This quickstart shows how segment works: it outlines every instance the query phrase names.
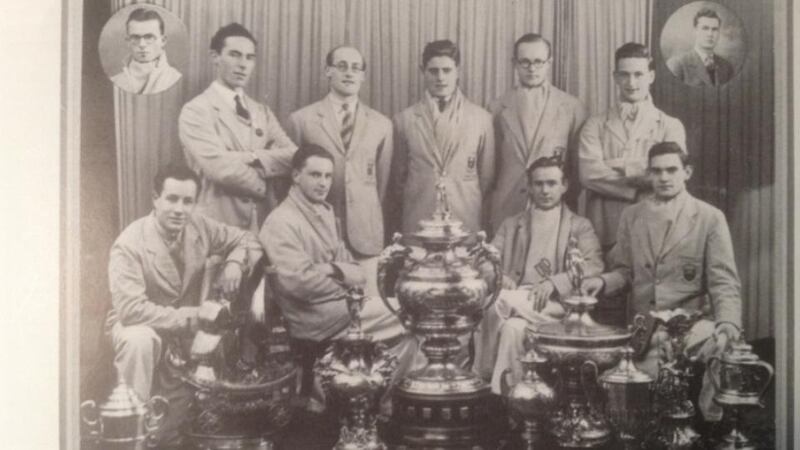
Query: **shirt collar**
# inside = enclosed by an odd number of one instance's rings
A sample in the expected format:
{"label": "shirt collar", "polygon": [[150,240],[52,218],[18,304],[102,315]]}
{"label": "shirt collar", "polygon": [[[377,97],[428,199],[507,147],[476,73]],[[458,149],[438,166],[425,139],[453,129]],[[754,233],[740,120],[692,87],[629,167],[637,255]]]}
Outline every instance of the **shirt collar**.
{"label": "shirt collar", "polygon": [[298,204],[302,207],[319,215],[326,212],[332,211],[332,207],[328,202],[314,203],[309,201],[297,186],[293,185],[290,189],[288,195]]}
{"label": "shirt collar", "polygon": [[710,52],[706,51],[695,46],[693,50],[697,53],[704,65],[708,65],[713,63],[714,59],[714,54],[713,50]]}
{"label": "shirt collar", "polygon": [[[184,234],[185,227],[179,231],[176,235],[172,235],[165,230],[158,221],[154,210],[152,213],[153,221],[155,225],[156,232],[163,241],[169,247],[177,243],[182,241]],[[187,222],[188,224],[188,217]]]}
{"label": "shirt collar", "polygon": [[346,100],[330,92],[326,97],[333,107],[336,113],[342,112],[343,106],[345,104],[347,104],[350,111],[355,111],[357,107],[358,103],[358,96],[352,96]]}
{"label": "shirt collar", "polygon": [[234,97],[239,94],[242,102],[245,103],[246,96],[243,89],[241,87],[237,87],[235,91],[226,86],[218,80],[215,80],[212,85],[222,97],[228,106],[229,105],[234,111],[236,107]]}
{"label": "shirt collar", "polygon": [[633,103],[624,101],[620,98],[618,98],[617,106],[617,110],[620,117],[624,119],[633,111],[631,110],[636,110],[636,115],[640,114],[645,111],[648,111],[655,108],[650,93],[646,98],[638,102]]}

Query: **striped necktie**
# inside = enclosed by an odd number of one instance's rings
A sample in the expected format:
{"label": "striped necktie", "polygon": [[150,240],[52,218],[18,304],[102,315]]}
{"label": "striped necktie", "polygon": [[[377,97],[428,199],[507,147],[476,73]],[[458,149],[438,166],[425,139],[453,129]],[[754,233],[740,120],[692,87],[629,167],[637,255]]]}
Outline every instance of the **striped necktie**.
{"label": "striped necktie", "polygon": [[251,116],[250,115],[249,111],[245,108],[241,101],[241,99],[239,95],[235,95],[234,99],[236,104],[236,111],[237,115],[241,117],[243,119],[249,121]]}
{"label": "striped necktie", "polygon": [[340,134],[342,142],[345,148],[348,149],[351,141],[354,127],[354,118],[353,111],[350,111],[349,104],[345,103],[342,106],[342,111],[344,112],[342,120],[342,126]]}

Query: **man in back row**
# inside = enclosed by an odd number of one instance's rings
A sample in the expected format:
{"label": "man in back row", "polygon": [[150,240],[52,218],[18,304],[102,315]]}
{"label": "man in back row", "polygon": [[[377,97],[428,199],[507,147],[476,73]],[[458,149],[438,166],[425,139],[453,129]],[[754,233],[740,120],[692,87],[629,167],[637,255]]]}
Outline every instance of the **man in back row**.
{"label": "man in back row", "polygon": [[520,85],[508,91],[493,103],[490,109],[494,118],[497,152],[497,176],[491,197],[490,226],[492,233],[496,232],[503,220],[525,210],[528,199],[526,170],[540,157],[558,156],[563,160],[567,178],[571,181],[564,201],[575,210],[580,187],[577,177],[578,134],[586,116],[583,104],[576,98],[550,84],[550,72],[553,56],[550,42],[538,34],[528,33],[519,38],[514,45],[514,62]]}
{"label": "man in back row", "polygon": [[334,175],[327,201],[333,206],[333,210],[340,223],[343,241],[356,260],[362,263],[367,274],[367,294],[377,295],[376,278],[377,255],[382,251],[384,240],[383,206],[388,182],[393,146],[391,121],[359,100],[358,95],[366,73],[366,61],[357,49],[347,46],[333,48],[327,55],[325,73],[329,83],[330,91],[324,99],[296,111],[289,116],[287,130],[292,139],[300,146],[314,144],[326,149],[334,159]]}
{"label": "man in back row", "polygon": [[269,108],[246,95],[244,91],[256,63],[255,39],[249,31],[237,23],[232,23],[219,29],[211,39],[211,58],[217,76],[207,89],[184,106],[179,117],[179,135],[187,160],[192,168],[203,178],[198,202],[199,212],[233,226],[256,232],[270,210],[276,206],[280,195],[278,181],[289,174],[291,158],[297,147],[284,132],[276,118]]}

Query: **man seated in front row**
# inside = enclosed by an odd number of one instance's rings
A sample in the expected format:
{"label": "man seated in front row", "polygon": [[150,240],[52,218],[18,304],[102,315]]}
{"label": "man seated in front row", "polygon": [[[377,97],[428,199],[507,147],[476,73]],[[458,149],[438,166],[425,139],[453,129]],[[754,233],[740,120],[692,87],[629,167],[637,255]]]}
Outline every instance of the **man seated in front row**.
{"label": "man seated in front row", "polygon": [[501,251],[504,294],[500,296],[495,307],[489,309],[481,332],[482,354],[478,360],[484,367],[488,364],[482,361],[494,354],[493,349],[497,349],[492,375],[492,392],[499,394],[502,375],[506,368],[511,368],[511,384],[521,379],[522,371],[518,359],[524,352],[525,328],[530,324],[553,319],[548,316],[564,314],[558,302],[571,294],[572,287],[566,272],[566,257],[569,241],[574,240],[585,261],[585,275],[595,275],[604,271],[599,241],[590,222],[571,211],[561,199],[569,188],[561,159],[556,156],[538,158],[527,169],[529,203],[525,210],[504,220],[492,243]]}
{"label": "man seated in front row", "polygon": [[[729,229],[724,214],[711,205],[695,198],[687,192],[685,184],[693,172],[688,156],[676,142],[664,142],[653,145],[648,154],[648,172],[655,195],[626,208],[620,219],[616,245],[609,256],[611,271],[600,276],[585,279],[582,286],[590,293],[612,294],[631,287],[632,312],[646,315],[650,312],[681,308],[689,312],[704,311],[710,320],[699,321],[689,333],[687,350],[702,361],[725,350],[727,343],[739,338],[741,323],[741,305],[740,286]],[[659,364],[668,350],[665,332],[661,327],[650,339],[646,356],[637,365],[653,376],[657,375]],[[719,420],[723,411],[712,402],[714,392],[709,379],[710,373],[706,373],[698,404],[705,419],[711,421]]]}
{"label": "man seated in front row", "polygon": [[153,212],[131,223],[115,241],[110,251],[109,274],[112,308],[108,315],[107,326],[115,352],[115,366],[119,374],[144,402],[156,391],[170,400],[171,411],[161,433],[165,441],[177,439],[176,422],[182,416],[181,411],[188,406],[189,396],[177,375],[170,370],[165,361],[185,351],[197,327],[198,315],[209,316],[202,311],[201,301],[209,294],[211,267],[206,260],[223,259],[218,285],[229,300],[233,300],[243,274],[263,253],[254,235],[193,213],[199,188],[199,179],[188,167],[172,165],[161,169],[154,180]]}
{"label": "man seated in front row", "polygon": [[[345,246],[331,205],[325,201],[333,180],[333,157],[323,148],[313,144],[306,144],[297,151],[292,160],[292,186],[287,197],[267,218],[258,236],[277,274],[278,302],[292,338],[319,341],[338,338],[344,336],[350,318],[344,296],[348,286],[362,286],[366,283],[363,271]],[[397,355],[399,362],[395,375],[396,381],[409,370],[417,348],[416,341],[411,335],[404,335],[404,328],[396,317],[388,310],[379,298],[367,298],[361,313],[362,329],[376,340],[387,342],[391,354]],[[318,404],[319,398],[312,398],[307,408],[320,411],[325,405]]]}

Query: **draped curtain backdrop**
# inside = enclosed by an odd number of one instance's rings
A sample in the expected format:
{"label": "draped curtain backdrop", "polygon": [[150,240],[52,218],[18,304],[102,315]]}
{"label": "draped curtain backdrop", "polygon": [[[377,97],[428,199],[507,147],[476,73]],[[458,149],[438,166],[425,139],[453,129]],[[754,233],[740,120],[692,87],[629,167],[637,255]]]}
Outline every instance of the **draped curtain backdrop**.
{"label": "draped curtain backdrop", "polygon": [[159,95],[139,96],[114,88],[118,165],[120,224],[122,228],[151,209],[152,178],[160,165],[183,157],[177,131],[177,119],[182,105],[205,89],[214,78],[208,48],[212,35],[221,26],[236,21],[248,28],[257,39],[257,64],[247,92],[254,97],[265,101],[281,120],[286,119],[291,112],[319,99],[328,91],[324,73],[324,57],[330,48],[343,44],[353,45],[364,53],[368,67],[360,99],[390,117],[418,100],[424,89],[419,64],[425,43],[447,37],[459,45],[462,57],[460,85],[468,97],[484,107],[516,82],[511,60],[514,40],[526,32],[538,32],[553,42],[553,84],[583,99],[592,114],[607,108],[615,96],[612,75],[614,48],[630,40],[649,44],[650,1],[632,0],[456,0],[157,0],[149,1],[111,0],[112,11],[138,2],[158,5],[176,14],[185,24],[189,34],[189,64],[179,84]]}

